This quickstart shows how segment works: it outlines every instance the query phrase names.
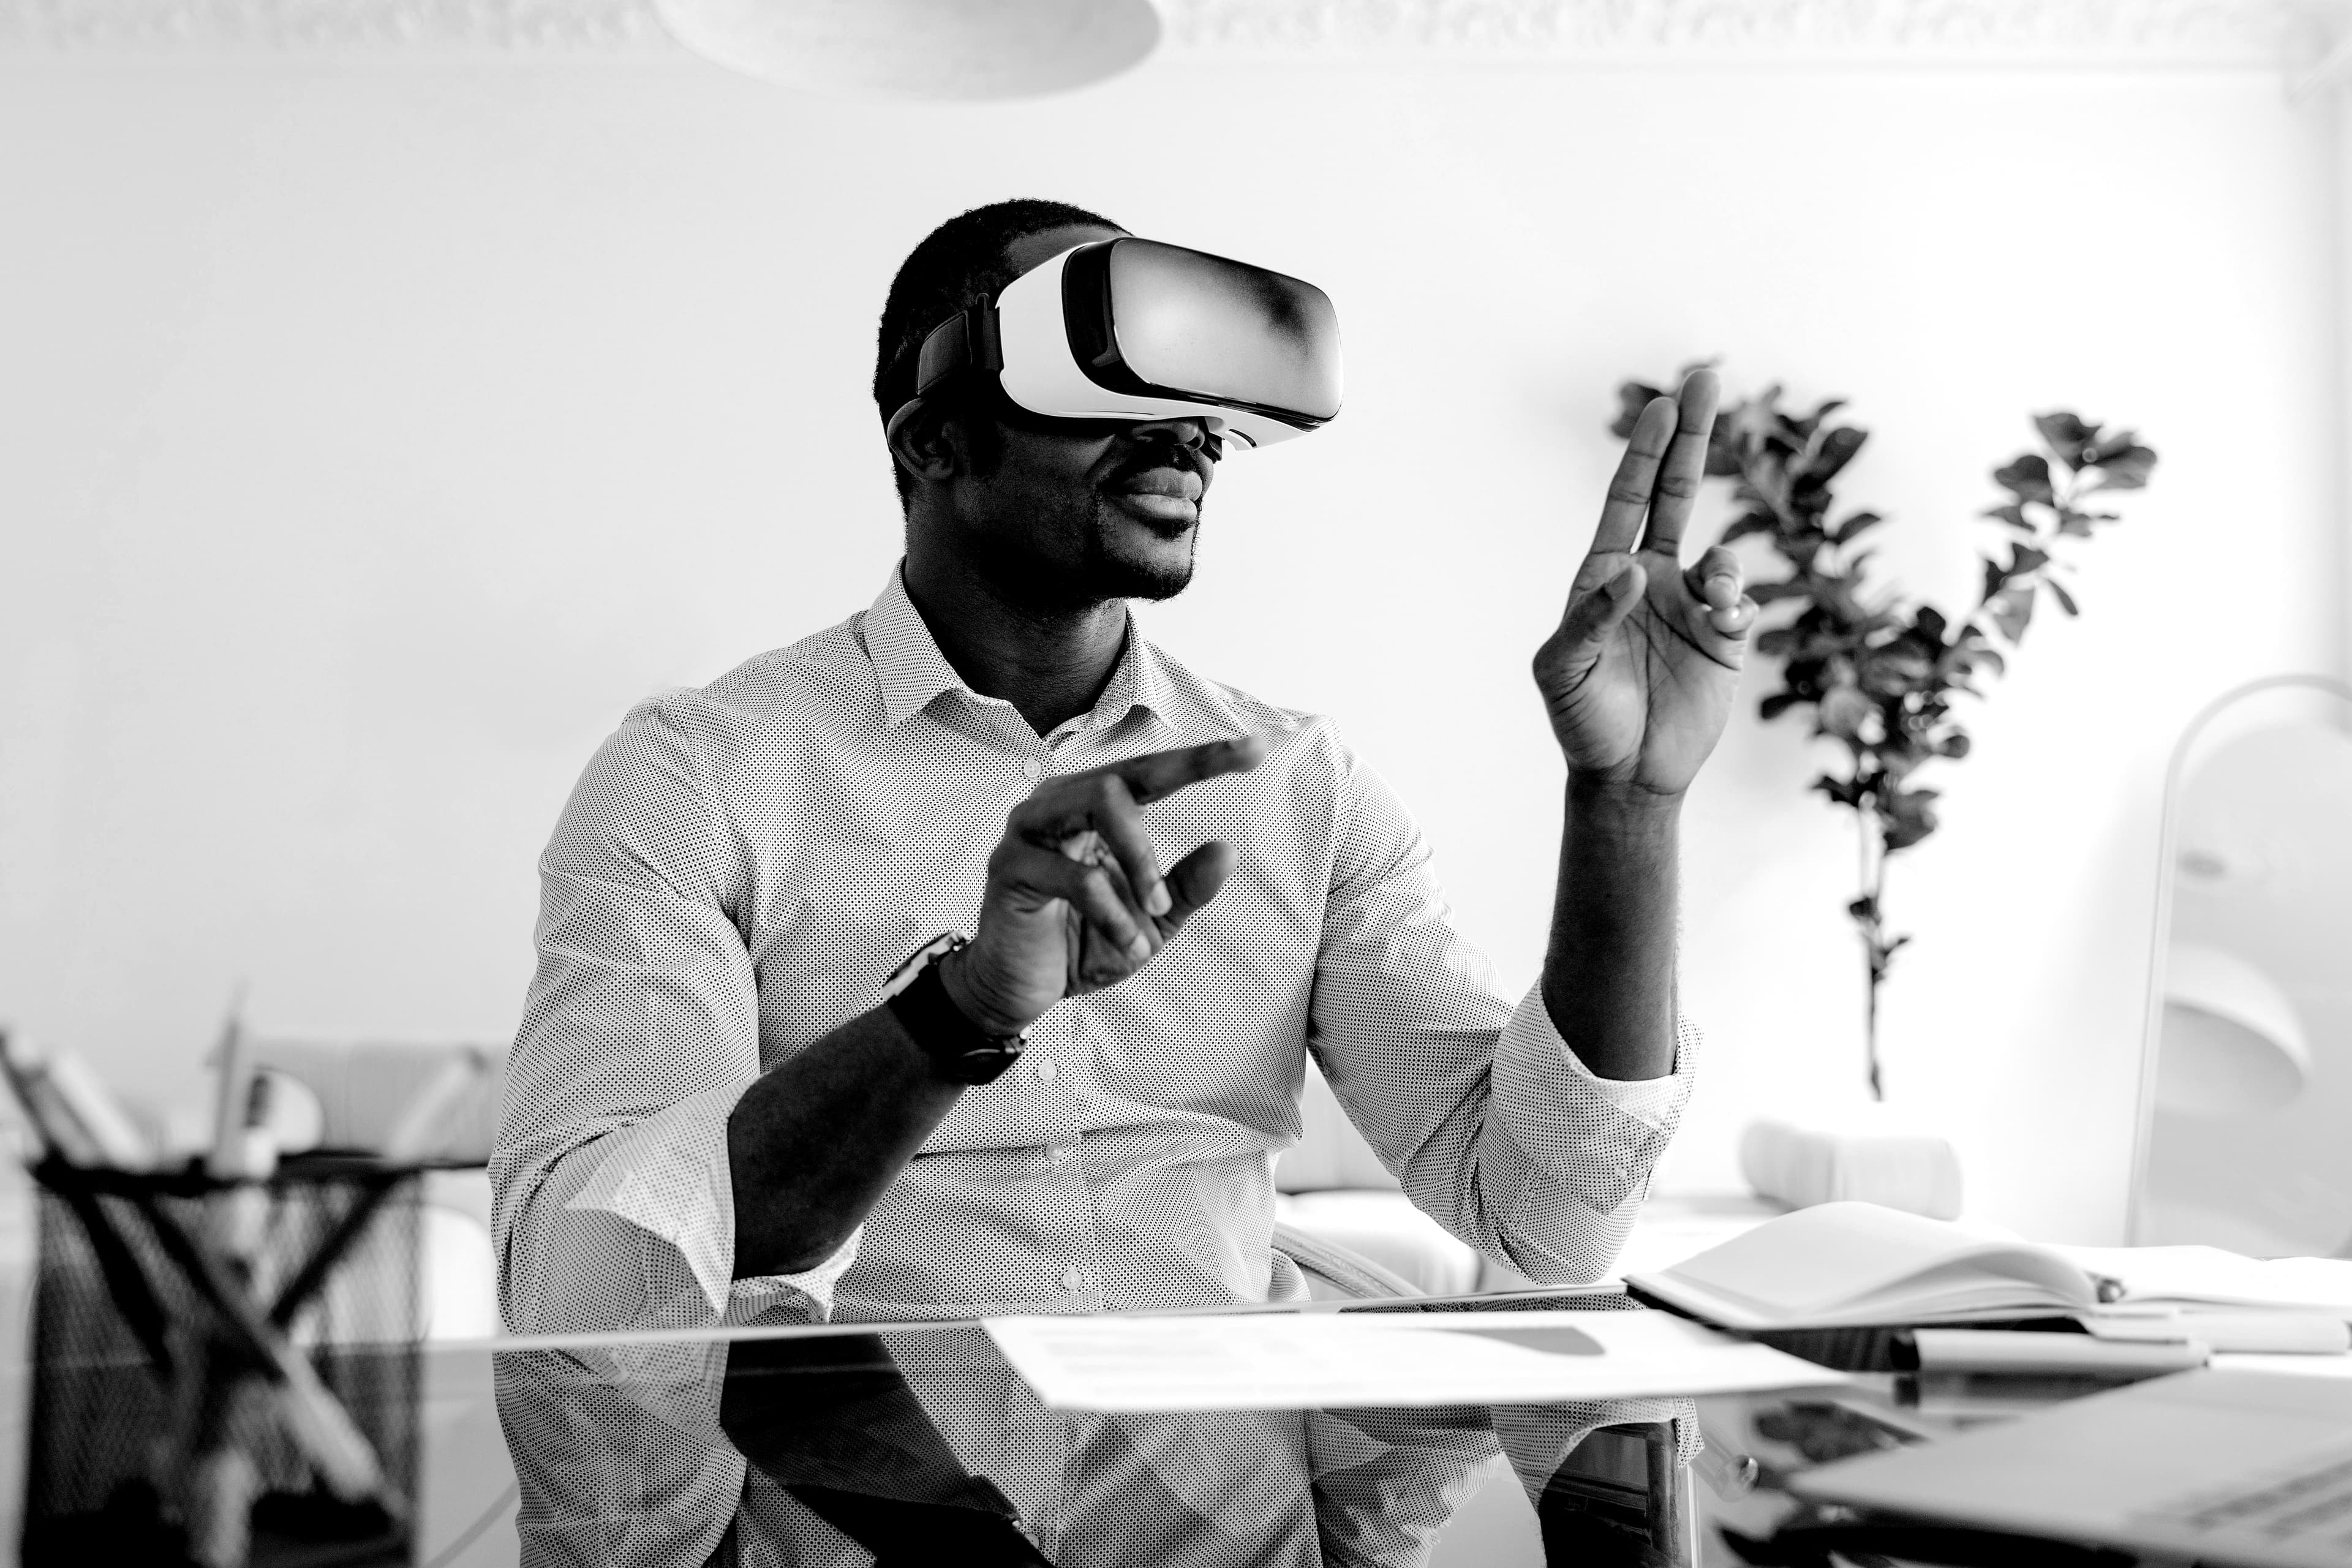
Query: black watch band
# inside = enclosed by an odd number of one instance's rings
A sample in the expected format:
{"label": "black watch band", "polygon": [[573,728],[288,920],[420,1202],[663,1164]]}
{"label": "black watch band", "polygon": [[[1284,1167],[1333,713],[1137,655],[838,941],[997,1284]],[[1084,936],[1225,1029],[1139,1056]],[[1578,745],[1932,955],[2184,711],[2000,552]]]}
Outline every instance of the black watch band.
{"label": "black watch band", "polygon": [[1026,1035],[993,1036],[985,1033],[966,1016],[944,989],[940,963],[947,954],[943,952],[923,964],[910,982],[887,998],[887,1005],[904,1028],[930,1058],[935,1072],[950,1081],[976,1086],[992,1082],[1019,1059],[1026,1042]]}

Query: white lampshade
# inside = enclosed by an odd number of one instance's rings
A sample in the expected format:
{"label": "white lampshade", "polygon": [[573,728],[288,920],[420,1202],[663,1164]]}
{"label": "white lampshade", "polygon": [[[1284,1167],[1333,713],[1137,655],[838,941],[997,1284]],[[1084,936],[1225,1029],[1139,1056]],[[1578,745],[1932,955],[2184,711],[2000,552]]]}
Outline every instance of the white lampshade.
{"label": "white lampshade", "polygon": [[2175,942],[2169,950],[2165,974],[2165,1000],[2158,1068],[2158,1103],[2168,1113],[2205,1117],[2231,1116],[2280,1108],[2302,1092],[2312,1061],[2302,1023],[2292,1003],[2276,984],[2250,962],[2200,943]]}
{"label": "white lampshade", "polygon": [[1161,22],[1153,0],[654,0],[661,22],[685,47],[723,66],[786,86],[825,93],[912,99],[968,100],[1021,97],[1076,88],[1116,74],[1141,61],[1158,43]]}

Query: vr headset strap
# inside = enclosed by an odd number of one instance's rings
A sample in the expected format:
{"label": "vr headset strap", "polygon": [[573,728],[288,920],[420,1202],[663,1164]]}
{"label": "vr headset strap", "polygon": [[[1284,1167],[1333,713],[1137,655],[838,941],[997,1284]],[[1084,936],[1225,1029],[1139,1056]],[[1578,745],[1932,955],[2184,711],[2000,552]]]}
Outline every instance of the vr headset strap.
{"label": "vr headset strap", "polygon": [[948,379],[969,369],[994,374],[1003,368],[997,313],[992,304],[975,305],[935,328],[923,342],[917,368],[915,396],[922,396]]}

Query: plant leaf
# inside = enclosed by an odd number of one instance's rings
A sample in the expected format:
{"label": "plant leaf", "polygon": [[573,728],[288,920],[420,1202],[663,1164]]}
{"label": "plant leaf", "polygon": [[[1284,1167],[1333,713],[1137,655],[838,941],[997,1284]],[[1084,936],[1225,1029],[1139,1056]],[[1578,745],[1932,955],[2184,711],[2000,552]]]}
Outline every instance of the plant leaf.
{"label": "plant leaf", "polygon": [[1620,405],[1619,415],[1610,426],[1612,435],[1620,439],[1629,438],[1643,409],[1654,398],[1666,395],[1661,389],[1641,382],[1630,380],[1621,384],[1617,390]]}
{"label": "plant leaf", "polygon": [[2046,459],[2038,454],[2027,453],[1992,472],[1994,480],[2024,501],[2053,501],[2054,496],[2049,465]]}
{"label": "plant leaf", "polygon": [[1979,603],[1990,605],[2000,594],[2009,580],[2010,571],[1993,557],[1982,557],[1983,579]]}
{"label": "plant leaf", "polygon": [[2089,488],[2094,490],[2142,489],[2146,486],[2158,458],[2154,449],[2134,443],[2111,453],[2099,453],[2097,464],[2099,479]]}
{"label": "plant leaf", "polygon": [[1867,431],[1851,426],[1833,428],[1822,439],[1820,449],[1810,468],[1810,477],[1815,483],[1825,486],[1854,458],[1867,440]]}
{"label": "plant leaf", "polygon": [[1910,847],[1934,833],[1939,825],[1932,805],[1940,792],[1928,788],[1911,788],[1893,790],[1881,799],[1880,814],[1885,826],[1885,843],[1889,853]]}
{"label": "plant leaf", "polygon": [[2034,585],[2031,581],[2010,585],[1988,602],[1996,626],[2005,638],[2013,644],[2019,642],[2031,622],[2035,600]]}
{"label": "plant leaf", "polygon": [[1866,531],[1886,521],[1882,515],[1865,510],[1851,514],[1832,530],[1830,536],[1833,542],[1843,544],[1852,541]]}
{"label": "plant leaf", "polygon": [[1838,779],[1827,773],[1816,778],[1809,787],[1822,793],[1836,804],[1853,809],[1860,809],[1868,786],[1859,778]]}
{"label": "plant leaf", "polygon": [[2042,438],[2069,468],[2082,468],[2084,450],[2095,441],[2098,434],[2097,427],[2084,423],[2078,416],[2070,411],[2060,410],[2033,416],[2032,422]]}

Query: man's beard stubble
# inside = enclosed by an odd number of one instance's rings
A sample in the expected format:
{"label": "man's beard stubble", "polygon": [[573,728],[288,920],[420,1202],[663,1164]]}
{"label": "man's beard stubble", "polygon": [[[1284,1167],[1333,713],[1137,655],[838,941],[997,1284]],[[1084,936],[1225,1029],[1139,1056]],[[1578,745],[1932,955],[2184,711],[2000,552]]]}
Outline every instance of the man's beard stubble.
{"label": "man's beard stubble", "polygon": [[1150,559],[1122,556],[1111,544],[1118,535],[1119,523],[1114,521],[1115,502],[1097,496],[1092,527],[1087,531],[1085,572],[1088,585],[1105,598],[1117,597],[1158,602],[1175,596],[1188,587],[1195,570],[1200,523],[1198,517],[1185,532],[1185,547],[1181,566],[1170,566]]}
{"label": "man's beard stubble", "polygon": [[[1152,527],[1119,510],[1107,490],[1132,474],[1160,466],[1208,468],[1199,455],[1176,452],[1158,443],[1146,443],[1070,510],[1084,512],[1059,520],[1063,526],[1044,531],[1078,539],[1078,560],[1072,565],[1056,561],[1033,546],[1033,531],[1021,531],[1029,537],[1003,538],[982,568],[1006,600],[1048,615],[1083,610],[1113,599],[1166,600],[1184,591],[1194,574],[1202,507],[1198,502],[1180,568],[1119,552],[1112,542],[1131,526]],[[977,422],[973,431],[977,471],[984,478],[996,472],[1005,458],[1003,435],[994,419]],[[1202,472],[1202,504],[1208,475]]]}
{"label": "man's beard stubble", "polygon": [[1074,521],[1079,543],[1076,562],[1062,561],[1034,549],[1027,539],[1003,539],[998,547],[982,552],[973,562],[1004,602],[1042,616],[1060,616],[1088,610],[1112,600],[1163,601],[1183,592],[1194,575],[1199,522],[1192,523],[1181,564],[1175,566],[1118,552],[1112,543],[1122,527],[1133,527],[1106,497],[1090,497],[1087,516]]}
{"label": "man's beard stubble", "polygon": [[[1160,466],[1191,469],[1202,479],[1192,521],[1181,532],[1186,542],[1181,567],[1170,567],[1147,559],[1120,556],[1110,542],[1137,522],[1104,492],[1095,494],[1086,552],[1090,573],[1107,590],[1106,595],[1157,601],[1171,598],[1189,585],[1195,569],[1198,540],[1212,464],[1198,452],[1151,440],[1143,444],[1103,482],[1107,489],[1137,474]],[[1153,532],[1160,531],[1147,521],[1140,525]]]}

